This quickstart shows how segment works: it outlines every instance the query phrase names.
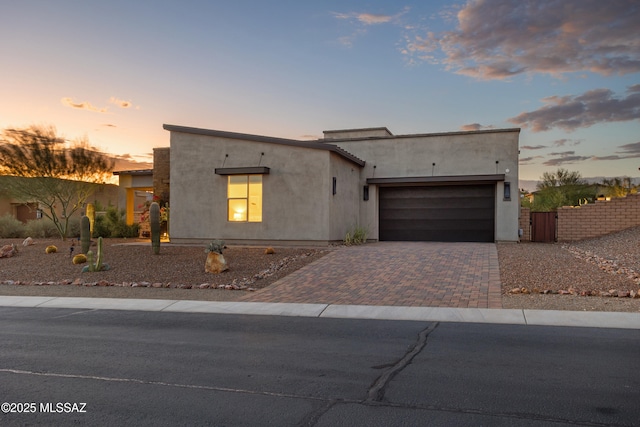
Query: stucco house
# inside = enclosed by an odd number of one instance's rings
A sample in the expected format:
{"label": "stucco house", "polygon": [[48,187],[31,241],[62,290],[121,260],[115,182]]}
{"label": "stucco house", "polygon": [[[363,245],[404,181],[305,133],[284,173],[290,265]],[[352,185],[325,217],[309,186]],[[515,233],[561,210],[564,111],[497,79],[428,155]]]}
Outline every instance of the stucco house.
{"label": "stucco house", "polygon": [[386,128],[325,131],[323,140],[304,141],[164,124],[164,129],[170,132],[170,161],[171,241],[201,243],[216,239],[242,244],[286,244],[323,245],[344,239],[345,234],[356,227],[366,228],[369,240],[424,241],[517,241],[519,208],[518,187],[518,143],[520,129],[500,129],[460,132],[402,135],[394,135]]}

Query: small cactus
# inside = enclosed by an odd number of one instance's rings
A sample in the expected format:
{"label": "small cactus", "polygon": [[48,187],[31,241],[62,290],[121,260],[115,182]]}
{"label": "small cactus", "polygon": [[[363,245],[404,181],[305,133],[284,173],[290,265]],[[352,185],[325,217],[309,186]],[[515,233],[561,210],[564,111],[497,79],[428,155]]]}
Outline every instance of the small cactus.
{"label": "small cactus", "polygon": [[91,233],[90,220],[85,214],[81,218],[80,236],[82,253],[87,254],[89,250],[91,241]]}
{"label": "small cactus", "polygon": [[275,254],[275,250],[271,247],[268,247],[266,248],[264,253],[267,254]]}
{"label": "small cactus", "polygon": [[45,247],[45,252],[46,254],[55,253],[57,252],[57,247],[53,245],[52,245]]}
{"label": "small cactus", "polygon": [[82,264],[87,262],[87,256],[84,254],[78,254],[73,257],[72,262],[75,265]]}
{"label": "small cactus", "polygon": [[90,224],[90,230],[89,228],[90,233],[90,237],[93,236],[94,227],[95,219],[95,208],[93,204],[89,202],[86,207],[86,216],[88,217]]}
{"label": "small cactus", "polygon": [[105,271],[110,269],[109,265],[103,262],[103,238],[99,236],[97,244],[97,252],[94,264],[94,254],[90,249],[87,253],[87,259],[88,265],[83,267],[82,272],[88,272]]}
{"label": "small cactus", "polygon": [[159,254],[160,248],[160,208],[158,202],[152,202],[150,206],[149,215],[150,224],[151,232],[151,239],[153,251],[154,254]]}
{"label": "small cactus", "polygon": [[97,244],[97,253],[95,267],[95,271],[102,271],[103,269],[103,238],[99,236]]}

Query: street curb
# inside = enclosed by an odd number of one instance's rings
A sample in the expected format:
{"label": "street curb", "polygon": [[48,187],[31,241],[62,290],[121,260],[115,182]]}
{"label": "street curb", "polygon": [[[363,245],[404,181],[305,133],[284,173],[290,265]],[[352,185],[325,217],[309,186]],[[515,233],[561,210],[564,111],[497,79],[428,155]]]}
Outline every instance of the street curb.
{"label": "street curb", "polygon": [[591,312],[509,309],[377,306],[351,305],[248,302],[142,299],[23,296],[0,296],[0,307],[35,308],[54,308],[166,312],[285,316],[326,318],[449,322],[522,325],[533,326],[557,326],[628,329],[640,329],[640,313],[618,312]]}

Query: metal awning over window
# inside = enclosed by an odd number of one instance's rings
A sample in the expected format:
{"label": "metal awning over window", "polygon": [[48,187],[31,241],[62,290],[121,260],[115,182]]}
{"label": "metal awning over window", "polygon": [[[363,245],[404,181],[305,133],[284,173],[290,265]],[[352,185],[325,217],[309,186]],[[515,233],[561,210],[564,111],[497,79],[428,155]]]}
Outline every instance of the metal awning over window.
{"label": "metal awning over window", "polygon": [[215,174],[222,175],[242,175],[265,174],[270,174],[270,167],[257,166],[259,167],[244,167],[222,168],[215,168]]}
{"label": "metal awning over window", "polygon": [[487,184],[505,181],[505,174],[493,174],[491,175],[472,175],[450,176],[409,177],[372,178],[367,179],[367,184],[374,184],[380,186],[410,186],[417,185],[421,186],[436,185],[456,185],[479,184]]}

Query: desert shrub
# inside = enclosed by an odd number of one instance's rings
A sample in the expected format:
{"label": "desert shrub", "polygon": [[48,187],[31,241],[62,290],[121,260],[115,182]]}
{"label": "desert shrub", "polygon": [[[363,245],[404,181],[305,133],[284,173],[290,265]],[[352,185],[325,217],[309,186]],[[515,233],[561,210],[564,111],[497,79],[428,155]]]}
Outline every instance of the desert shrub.
{"label": "desert shrub", "polygon": [[112,237],[116,238],[129,237],[138,237],[138,224],[128,225],[126,223],[126,211],[123,209],[119,211],[115,206],[109,206],[104,214],[96,217],[94,225],[94,237],[101,237],[105,238]]}
{"label": "desert shrub", "polygon": [[68,232],[67,236],[70,238],[75,238],[79,239],[80,237],[80,217],[74,217],[70,219],[68,226]]}
{"label": "desert shrub", "polygon": [[25,232],[25,225],[10,214],[6,214],[0,217],[0,238],[17,238],[26,237]]}
{"label": "desert shrub", "polygon": [[344,243],[347,245],[358,245],[366,243],[368,233],[367,232],[366,228],[357,226],[345,234]]}
{"label": "desert shrub", "polygon": [[43,219],[28,220],[25,226],[25,232],[27,236],[34,238],[44,238],[59,237],[60,235],[58,230],[54,223],[50,220],[45,218],[41,218]]}

